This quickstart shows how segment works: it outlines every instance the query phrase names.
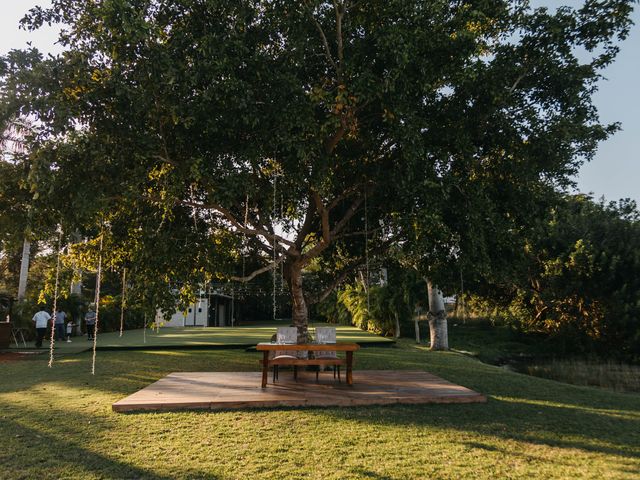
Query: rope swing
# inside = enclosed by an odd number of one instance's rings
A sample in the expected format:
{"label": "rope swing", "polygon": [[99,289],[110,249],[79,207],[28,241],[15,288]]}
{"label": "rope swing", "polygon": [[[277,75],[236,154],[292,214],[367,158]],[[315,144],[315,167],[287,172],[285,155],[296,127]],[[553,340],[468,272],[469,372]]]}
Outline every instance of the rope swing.
{"label": "rope swing", "polygon": [[123,268],[122,285],[122,296],[121,303],[120,322],[120,326],[119,337],[123,337],[124,323],[124,314],[126,298],[126,268]]}
{"label": "rope swing", "polygon": [[92,362],[92,375],[95,375],[96,354],[97,340],[99,321],[99,313],[100,291],[101,282],[102,264],[103,238],[104,234],[101,234],[100,238],[100,242],[98,264],[97,277],[96,281],[95,302],[96,309],[95,310],[96,316],[93,335]]}
{"label": "rope swing", "polygon": [[272,222],[273,236],[273,265],[272,269],[273,279],[273,289],[272,293],[273,307],[273,320],[276,321],[277,305],[276,299],[277,277],[277,271],[278,271],[276,262],[277,258],[276,250],[277,246],[276,239],[275,230],[277,207],[277,173],[274,177],[273,200]]}
{"label": "rope swing", "polygon": [[[245,277],[246,275],[246,259],[247,241],[247,237],[246,233],[243,233],[243,249],[244,249],[242,257],[242,273],[243,283],[246,283]],[[245,200],[244,223],[246,229],[248,223],[249,203],[249,196],[247,192]]]}
{"label": "rope swing", "polygon": [[365,255],[366,277],[365,288],[367,304],[367,318],[369,317],[370,307],[370,294],[369,289],[370,271],[369,260],[368,237],[368,199],[367,192],[365,189],[364,201],[364,205],[365,241]]}
{"label": "rope swing", "polygon": [[52,368],[54,359],[55,337],[55,324],[57,312],[57,302],[59,282],[60,262],[60,255],[62,236],[62,230],[60,230],[58,240],[57,251],[57,255],[56,270],[53,303],[50,346],[50,355],[48,365],[49,368]]}
{"label": "rope swing", "polygon": [[463,276],[462,265],[460,268],[460,305],[462,313],[463,324],[466,324],[466,307],[464,295],[464,285]]}

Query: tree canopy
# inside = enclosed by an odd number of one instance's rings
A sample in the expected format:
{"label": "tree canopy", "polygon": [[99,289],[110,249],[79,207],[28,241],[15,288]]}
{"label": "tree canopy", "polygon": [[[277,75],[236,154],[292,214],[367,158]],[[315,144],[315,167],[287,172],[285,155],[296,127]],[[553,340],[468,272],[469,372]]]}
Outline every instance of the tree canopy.
{"label": "tree canopy", "polygon": [[[628,35],[631,0],[587,1],[579,8],[531,9],[525,1],[473,0],[272,1],[170,0],[54,0],[50,9],[34,8],[22,22],[32,30],[46,23],[62,23],[62,55],[44,58],[35,51],[13,52],[1,59],[2,118],[30,117],[39,125],[31,157],[51,177],[36,189],[65,228],[94,236],[108,230],[113,261],[127,264],[159,297],[170,282],[201,276],[241,277],[232,259],[247,256],[258,274],[282,264],[292,298],[294,323],[305,329],[308,303],[319,300],[370,256],[400,243],[416,256],[421,269],[465,257],[489,271],[496,257],[493,245],[506,245],[526,225],[532,210],[550,188],[565,186],[580,164],[615,127],[600,124],[591,100],[601,69],[614,59],[616,41]],[[313,266],[324,274],[316,292],[304,292],[301,271]]]}

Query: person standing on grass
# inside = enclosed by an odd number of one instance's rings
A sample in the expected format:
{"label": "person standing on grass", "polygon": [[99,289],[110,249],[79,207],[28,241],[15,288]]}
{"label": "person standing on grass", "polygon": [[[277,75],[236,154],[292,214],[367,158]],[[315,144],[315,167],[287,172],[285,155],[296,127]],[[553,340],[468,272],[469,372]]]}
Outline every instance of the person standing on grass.
{"label": "person standing on grass", "polygon": [[35,314],[32,319],[35,324],[36,330],[36,337],[35,348],[42,348],[42,343],[47,331],[48,322],[51,318],[48,312],[43,309]]}
{"label": "person standing on grass", "polygon": [[71,320],[66,324],[67,343],[71,343],[71,337],[73,333],[73,327],[75,326],[72,320]]}
{"label": "person standing on grass", "polygon": [[87,331],[87,336],[88,336],[87,340],[93,340],[95,333],[96,313],[93,305],[89,305],[89,309],[85,315],[85,319]]}
{"label": "person standing on grass", "polygon": [[56,340],[63,341],[65,336],[65,325],[66,313],[63,311],[58,311],[54,313],[55,334]]}

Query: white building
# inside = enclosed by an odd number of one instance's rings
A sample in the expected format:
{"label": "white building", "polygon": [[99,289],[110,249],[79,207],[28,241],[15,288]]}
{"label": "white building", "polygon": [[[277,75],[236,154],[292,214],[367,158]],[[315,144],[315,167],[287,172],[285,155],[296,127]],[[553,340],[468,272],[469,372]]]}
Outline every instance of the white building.
{"label": "white building", "polygon": [[218,327],[233,326],[235,322],[235,298],[218,292],[207,295],[202,292],[199,299],[188,307],[185,311],[177,310],[168,320],[159,309],[156,314],[156,321],[160,323],[163,327]]}

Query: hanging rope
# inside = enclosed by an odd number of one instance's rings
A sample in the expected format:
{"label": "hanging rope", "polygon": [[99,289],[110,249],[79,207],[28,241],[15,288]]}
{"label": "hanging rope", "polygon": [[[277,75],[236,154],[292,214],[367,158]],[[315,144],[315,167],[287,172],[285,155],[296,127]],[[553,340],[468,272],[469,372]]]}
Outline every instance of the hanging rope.
{"label": "hanging rope", "polygon": [[[246,283],[244,279],[246,275],[246,257],[247,237],[246,233],[243,233],[243,247],[244,251],[242,257],[242,274],[243,282]],[[246,228],[248,223],[249,201],[249,196],[247,192],[245,200],[244,224]]]}
{"label": "hanging rope", "polygon": [[105,235],[102,233],[100,237],[100,241],[99,254],[97,276],[96,280],[95,303],[96,308],[95,309],[96,316],[95,321],[93,335],[92,364],[92,375],[95,375],[96,354],[97,340],[99,321],[99,313],[100,291],[101,282],[102,266],[103,237]]}
{"label": "hanging rope", "polygon": [[[197,215],[197,211],[195,206],[193,206],[192,209],[192,214],[194,225],[194,227],[196,231],[198,230]],[[193,185],[190,185],[189,189],[190,191],[190,195],[192,204],[194,205],[196,204],[193,189]]]}
{"label": "hanging rope", "polygon": [[366,277],[365,288],[367,304],[367,317],[369,316],[370,308],[370,302],[369,281],[370,277],[369,262],[368,236],[368,200],[367,191],[365,190],[364,202],[365,218],[364,216],[365,230],[365,255]]}
{"label": "hanging rope", "polygon": [[231,326],[234,327],[235,321],[235,289],[233,285],[232,284],[231,307]]}
{"label": "hanging rope", "polygon": [[466,324],[466,308],[464,296],[464,288],[463,277],[462,266],[460,269],[460,281],[461,287],[460,300],[460,304],[462,312],[463,324]]}
{"label": "hanging rope", "polygon": [[55,338],[55,326],[57,311],[57,302],[59,282],[60,260],[60,255],[62,235],[62,230],[60,230],[58,239],[57,252],[56,272],[55,281],[53,302],[52,321],[51,329],[50,350],[50,356],[48,366],[50,369],[53,365],[54,358]]}
{"label": "hanging rope", "polygon": [[[284,262],[280,262],[280,293],[282,294],[284,291]],[[280,218],[283,219],[284,217],[284,200],[283,195],[281,192],[280,205]]]}
{"label": "hanging rope", "polygon": [[126,268],[123,268],[122,285],[121,311],[120,314],[120,326],[119,337],[123,337],[124,323],[124,314],[126,299],[125,294],[126,296]]}
{"label": "hanging rope", "polygon": [[277,173],[274,177],[273,202],[272,222],[273,234],[274,232],[273,241],[273,288],[272,296],[273,304],[273,320],[276,320],[277,307],[276,302],[276,285],[277,281],[276,248],[277,248],[275,232],[275,221],[277,210],[277,204],[276,206],[277,198]]}

